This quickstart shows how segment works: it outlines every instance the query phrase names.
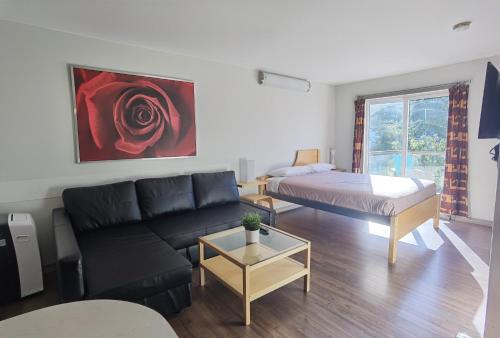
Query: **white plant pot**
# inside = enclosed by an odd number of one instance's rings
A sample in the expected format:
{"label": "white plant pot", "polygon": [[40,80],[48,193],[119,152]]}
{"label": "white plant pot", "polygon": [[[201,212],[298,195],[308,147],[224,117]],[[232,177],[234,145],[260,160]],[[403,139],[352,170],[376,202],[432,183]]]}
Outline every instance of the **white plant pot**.
{"label": "white plant pot", "polygon": [[259,241],[259,230],[252,231],[246,230],[245,229],[246,233],[246,242],[249,243],[258,243]]}

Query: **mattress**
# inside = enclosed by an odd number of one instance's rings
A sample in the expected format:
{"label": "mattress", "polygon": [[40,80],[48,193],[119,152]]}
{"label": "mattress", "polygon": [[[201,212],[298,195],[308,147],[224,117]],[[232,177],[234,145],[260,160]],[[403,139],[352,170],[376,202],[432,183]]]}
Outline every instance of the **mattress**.
{"label": "mattress", "polygon": [[437,187],[433,181],[416,178],[358,174],[332,171],[289,177],[276,177],[270,178],[266,189],[278,194],[355,210],[383,216],[393,216],[435,195]]}

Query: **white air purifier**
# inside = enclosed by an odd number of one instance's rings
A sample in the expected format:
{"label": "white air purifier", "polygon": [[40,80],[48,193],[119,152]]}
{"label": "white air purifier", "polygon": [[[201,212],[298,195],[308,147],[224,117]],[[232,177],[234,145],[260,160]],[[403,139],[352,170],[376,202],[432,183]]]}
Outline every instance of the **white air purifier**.
{"label": "white air purifier", "polygon": [[8,274],[7,278],[18,281],[16,288],[12,282],[10,285],[17,290],[11,290],[10,295],[17,294],[17,297],[24,297],[43,290],[43,285],[42,268],[36,229],[35,223],[31,215],[26,213],[12,213],[7,216],[7,226],[3,232],[3,240],[2,255],[6,257],[11,257],[12,264],[9,265]]}

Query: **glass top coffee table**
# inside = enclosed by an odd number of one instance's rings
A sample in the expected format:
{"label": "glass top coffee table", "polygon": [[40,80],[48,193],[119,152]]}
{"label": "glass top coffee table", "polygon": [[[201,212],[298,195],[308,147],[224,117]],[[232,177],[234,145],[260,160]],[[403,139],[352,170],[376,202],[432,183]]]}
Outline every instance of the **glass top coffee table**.
{"label": "glass top coffee table", "polygon": [[[244,321],[246,325],[250,325],[250,302],[263,296],[297,279],[304,277],[304,291],[308,292],[310,288],[310,255],[311,245],[309,241],[272,227],[260,225],[269,231],[267,235],[260,233],[259,243],[246,244],[245,230],[243,226],[205,236],[199,238],[200,272],[200,285],[205,286],[205,272],[208,272],[240,297],[243,301]],[[215,250],[219,255],[208,259],[204,257],[205,246]],[[300,252],[305,252],[304,264],[289,257]]]}

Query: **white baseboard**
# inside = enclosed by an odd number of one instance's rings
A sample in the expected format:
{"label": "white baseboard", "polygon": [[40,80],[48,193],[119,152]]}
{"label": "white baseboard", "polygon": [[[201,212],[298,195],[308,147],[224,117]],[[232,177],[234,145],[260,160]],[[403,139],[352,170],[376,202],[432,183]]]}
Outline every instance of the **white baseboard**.
{"label": "white baseboard", "polygon": [[[451,220],[459,222],[474,224],[488,227],[492,227],[493,226],[493,222],[487,220],[474,218],[459,216],[452,216],[451,215]],[[449,220],[450,216],[442,214],[441,219],[445,220]]]}

